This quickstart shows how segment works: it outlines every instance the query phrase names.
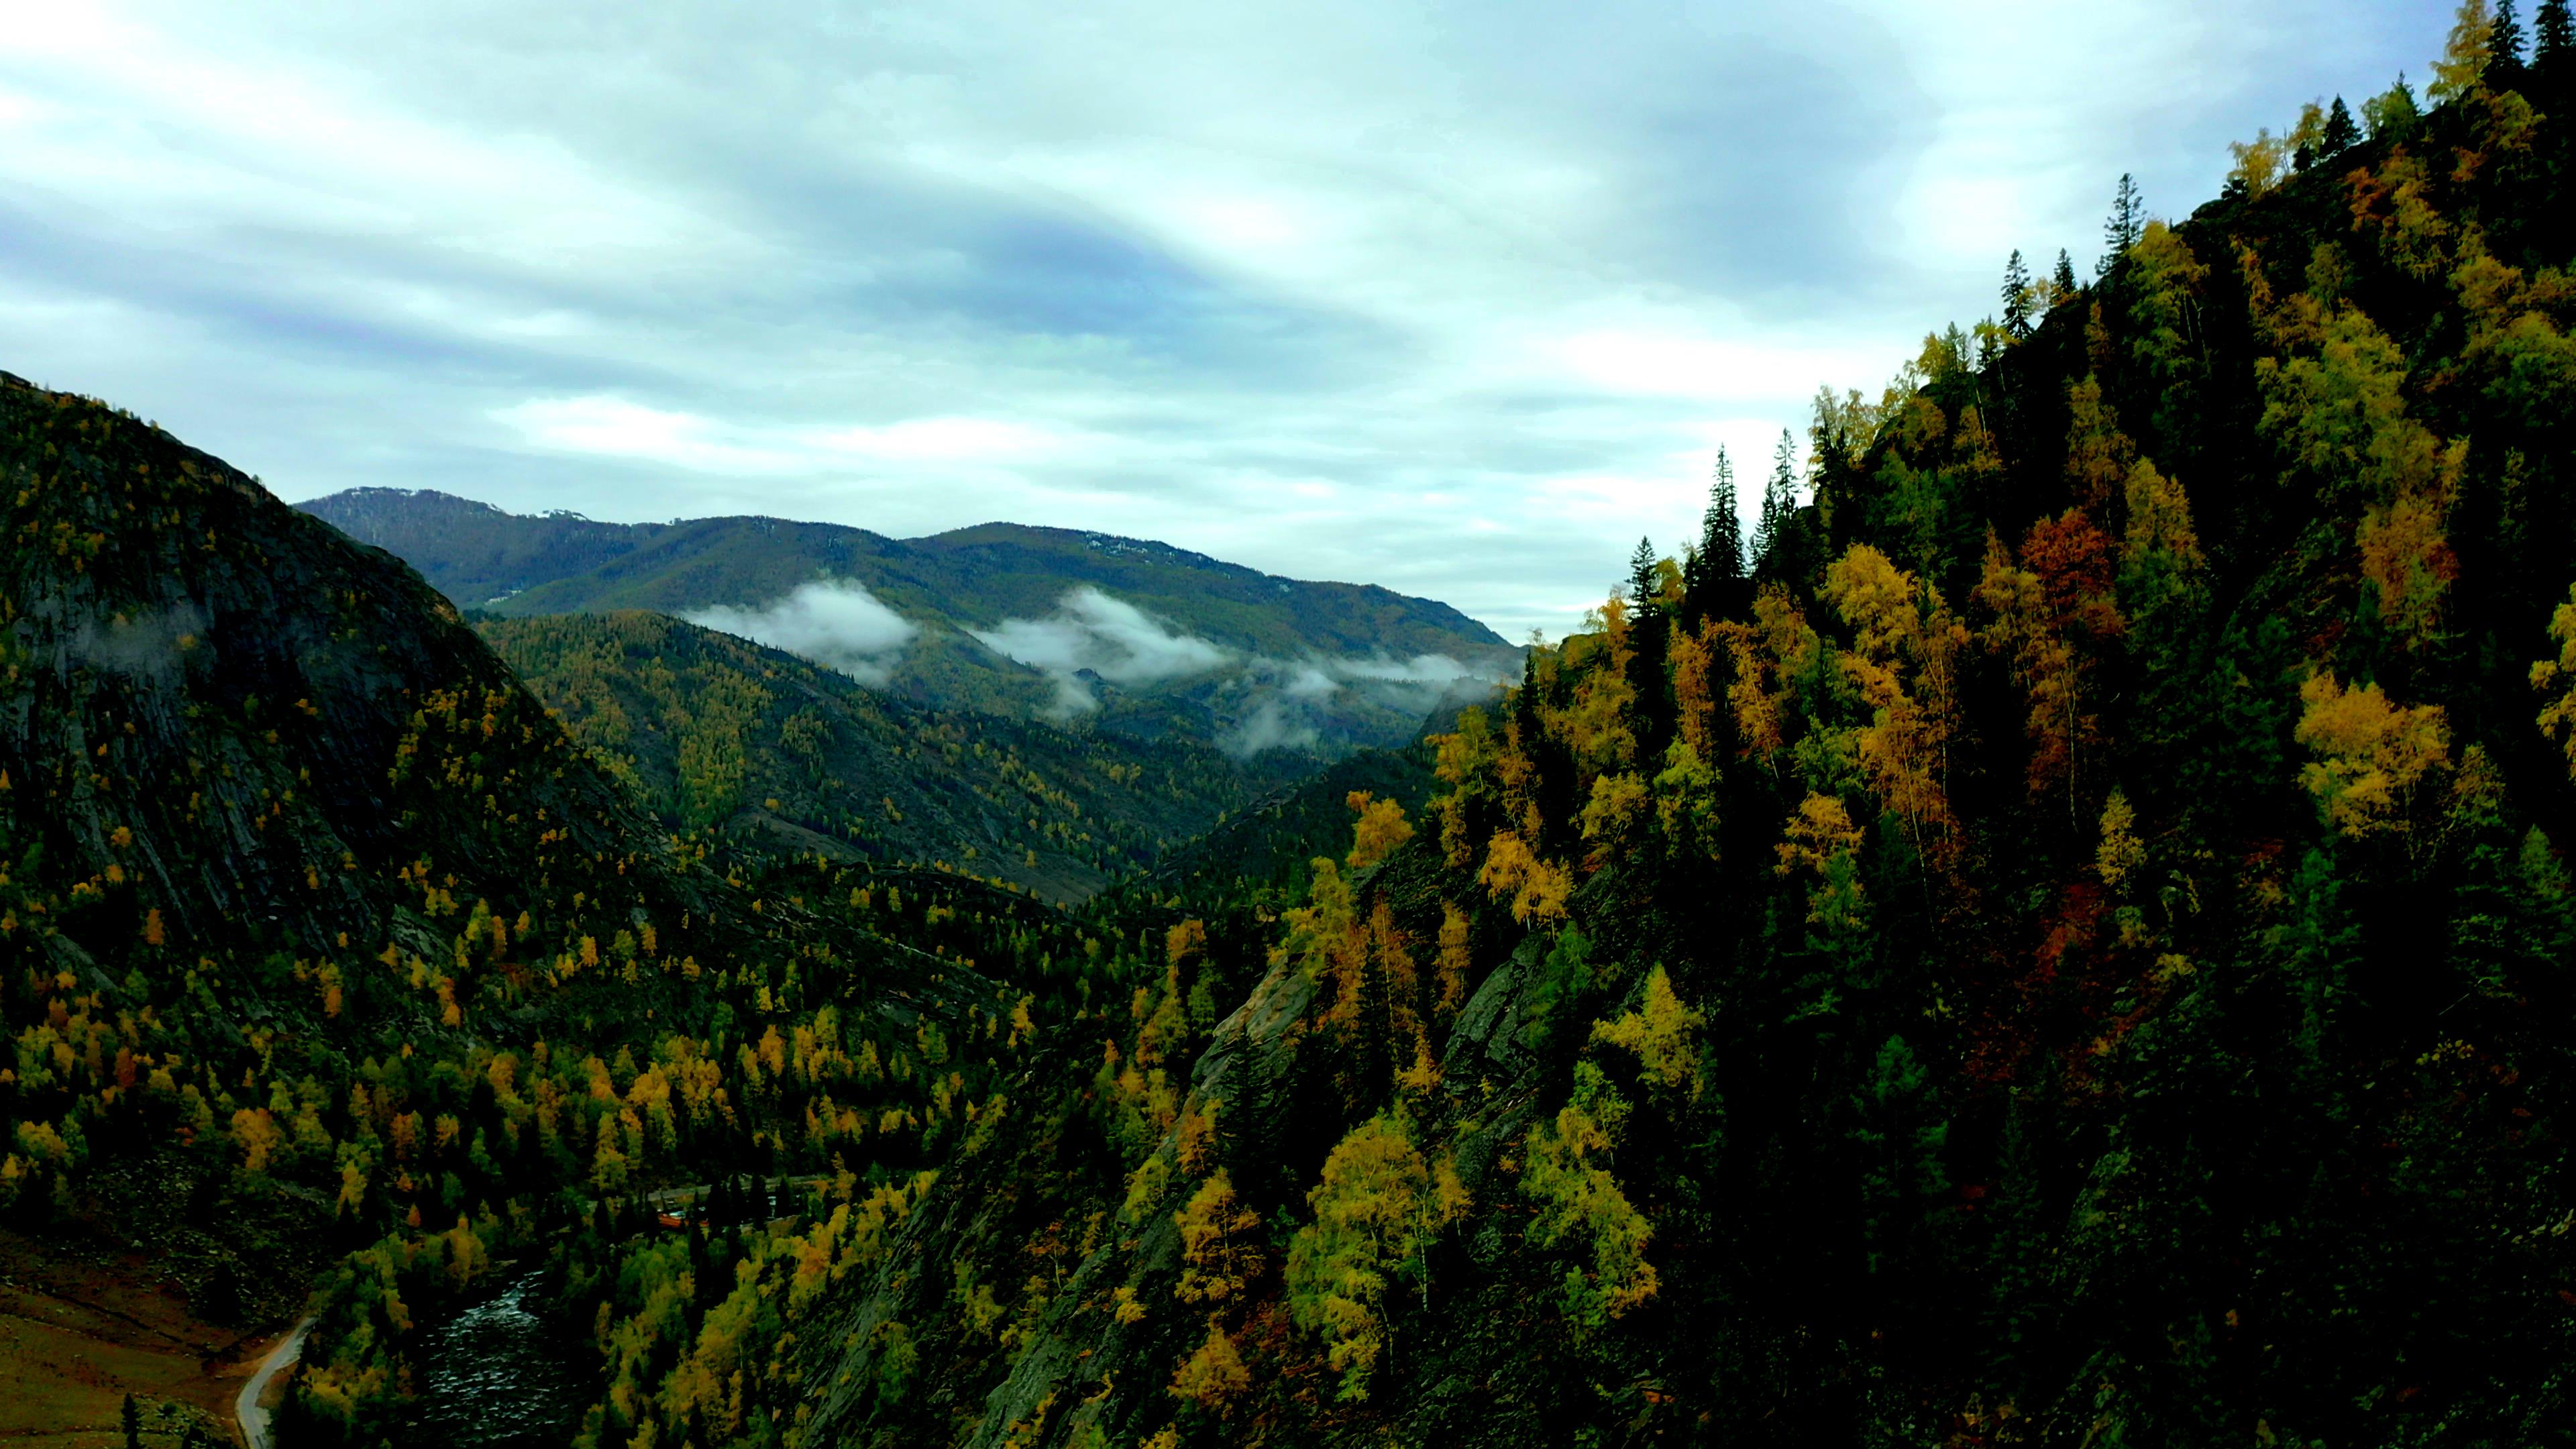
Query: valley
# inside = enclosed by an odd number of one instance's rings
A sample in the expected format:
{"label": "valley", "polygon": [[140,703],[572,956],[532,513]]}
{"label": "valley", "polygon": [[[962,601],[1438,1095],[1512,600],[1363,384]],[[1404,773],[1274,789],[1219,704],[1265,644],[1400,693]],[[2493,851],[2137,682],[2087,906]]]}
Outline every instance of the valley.
{"label": "valley", "polygon": [[1720,462],[1695,536],[1636,554],[1566,637],[1515,648],[1449,607],[1363,585],[1298,583],[1138,539],[995,524],[913,539],[757,517],[614,525],[395,488],[302,504],[111,402],[0,376],[0,1439],[71,1447],[247,1441],[256,1449],[1209,1449],[1232,1445],[2440,1446],[2554,1442],[2576,1394],[2576,302],[2576,38],[2563,0],[2533,46],[2469,0],[2420,96],[2407,82],[2238,146],[2225,188],[2184,216],[2150,216],[2123,176],[2095,275],[2008,261],[1995,317],[1927,332],[1877,392],[1824,390],[1757,495]]}

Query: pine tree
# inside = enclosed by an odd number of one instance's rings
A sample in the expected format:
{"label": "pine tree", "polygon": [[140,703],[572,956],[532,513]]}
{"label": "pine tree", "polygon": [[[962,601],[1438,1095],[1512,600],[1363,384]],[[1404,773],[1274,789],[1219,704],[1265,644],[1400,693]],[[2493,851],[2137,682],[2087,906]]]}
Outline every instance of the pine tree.
{"label": "pine tree", "polygon": [[2135,244],[2143,233],[2145,217],[2142,197],[2132,174],[2124,172],[2118,181],[2112,210],[2105,222],[2105,254],[2098,269],[2104,275]]}
{"label": "pine tree", "polygon": [[1635,616],[1642,617],[1657,606],[1656,602],[1661,592],[1658,586],[1658,557],[1649,538],[1642,535],[1630,562],[1629,593]]}
{"label": "pine tree", "polygon": [[2343,98],[2339,94],[2333,99],[2327,118],[2321,142],[2321,154],[2329,159],[2352,147],[2359,139],[2359,129]]}
{"label": "pine tree", "polygon": [[1768,566],[1784,535],[1795,508],[1795,447],[1793,435],[1784,427],[1775,457],[1775,468],[1766,486],[1758,517],[1754,548],[1757,569]]}
{"label": "pine tree", "polygon": [[2069,255],[2065,249],[2061,248],[2055,266],[2052,279],[2056,296],[2061,299],[2073,295],[2076,289],[2076,282]]}
{"label": "pine tree", "polygon": [[142,1449],[139,1406],[131,1393],[124,1395],[120,1412],[120,1422],[126,1449]]}
{"label": "pine tree", "polygon": [[2541,89],[2553,97],[2565,89],[2571,67],[2576,67],[2576,21],[2571,21],[2569,0],[2542,0],[2535,17],[2534,41],[2530,69]]}
{"label": "pine tree", "polygon": [[2489,83],[2498,91],[2517,88],[2525,76],[2524,54],[2526,38],[2517,15],[2514,0],[2496,0],[2490,42]]}
{"label": "pine tree", "polygon": [[1729,456],[1721,446],[1713,470],[1710,496],[1703,522],[1703,534],[1698,558],[1703,577],[1712,582],[1731,583],[1743,578],[1745,570],[1737,492]]}
{"label": "pine tree", "polygon": [[2008,260],[2002,291],[2004,324],[2014,337],[2025,337],[2031,331],[2029,313],[2031,279],[2019,250],[2015,248]]}

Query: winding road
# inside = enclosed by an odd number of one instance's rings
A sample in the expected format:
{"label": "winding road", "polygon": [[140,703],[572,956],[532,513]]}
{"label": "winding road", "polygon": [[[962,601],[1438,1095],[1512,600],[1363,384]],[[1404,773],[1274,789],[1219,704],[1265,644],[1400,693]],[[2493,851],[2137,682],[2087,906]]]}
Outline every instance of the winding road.
{"label": "winding road", "polygon": [[236,1399],[235,1409],[248,1449],[272,1449],[270,1434],[271,1411],[261,1406],[260,1400],[273,1377],[296,1361],[305,1338],[315,1321],[309,1317],[300,1322],[266,1357]]}

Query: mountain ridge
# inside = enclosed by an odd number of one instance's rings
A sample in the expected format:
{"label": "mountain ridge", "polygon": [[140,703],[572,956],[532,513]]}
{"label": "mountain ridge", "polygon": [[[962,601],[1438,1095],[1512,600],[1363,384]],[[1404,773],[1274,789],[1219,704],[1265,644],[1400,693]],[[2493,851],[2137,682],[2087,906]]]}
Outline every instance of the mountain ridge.
{"label": "mountain ridge", "polygon": [[649,608],[784,646],[930,707],[1075,722],[1150,740],[1170,735],[1247,754],[1284,743],[1332,753],[1359,746],[1401,747],[1458,681],[1508,678],[1521,651],[1449,605],[1370,585],[1286,579],[1154,540],[1072,529],[991,522],[907,541],[848,526],[753,515],[618,525],[565,515],[522,515],[437,490],[354,489],[295,506],[404,557],[458,604],[505,618]]}

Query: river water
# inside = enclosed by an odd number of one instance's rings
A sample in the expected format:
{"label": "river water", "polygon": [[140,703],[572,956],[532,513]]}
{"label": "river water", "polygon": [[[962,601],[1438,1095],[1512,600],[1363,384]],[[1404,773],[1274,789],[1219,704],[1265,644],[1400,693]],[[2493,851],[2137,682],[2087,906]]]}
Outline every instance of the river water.
{"label": "river water", "polygon": [[579,1351],[580,1339],[550,1330],[530,1305],[541,1302],[541,1273],[530,1271],[519,1276],[494,1297],[465,1310],[429,1331],[425,1347],[423,1389],[406,1441],[423,1449],[555,1449],[569,1440],[587,1397],[567,1350]]}

